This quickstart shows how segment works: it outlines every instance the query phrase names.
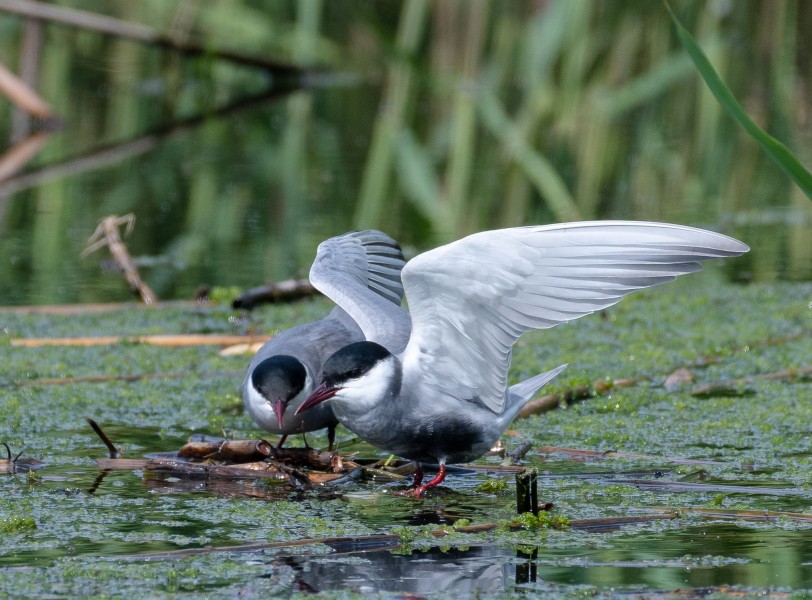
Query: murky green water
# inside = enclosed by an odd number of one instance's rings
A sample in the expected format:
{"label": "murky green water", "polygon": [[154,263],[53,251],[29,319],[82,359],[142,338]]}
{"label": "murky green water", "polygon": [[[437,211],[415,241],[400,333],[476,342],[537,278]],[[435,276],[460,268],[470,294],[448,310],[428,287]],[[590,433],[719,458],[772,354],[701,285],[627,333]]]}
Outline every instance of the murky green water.
{"label": "murky green water", "polygon": [[[226,308],[139,309],[79,316],[2,313],[3,381],[0,390],[0,440],[47,465],[34,474],[0,475],[0,519],[4,542],[0,550],[0,593],[16,596],[211,594],[250,597],[318,591],[338,596],[369,591],[414,593],[438,597],[465,597],[487,592],[606,596],[692,589],[696,597],[732,586],[750,591],[812,592],[812,523],[785,516],[759,523],[736,517],[736,511],[812,512],[811,380],[756,380],[739,387],[748,393],[701,396],[666,391],[661,382],[673,369],[713,354],[719,361],[705,368],[693,368],[697,385],[805,366],[812,353],[808,304],[812,291],[808,284],[731,286],[711,272],[627,299],[606,314],[524,338],[516,353],[513,377],[568,359],[571,366],[550,389],[561,389],[609,376],[648,376],[651,382],[617,390],[550,413],[518,421],[504,439],[510,449],[527,440],[534,445],[523,461],[539,470],[539,499],[554,504],[553,514],[575,519],[639,516],[667,509],[685,511],[676,518],[585,530],[496,530],[436,537],[427,533],[467,518],[472,524],[507,523],[515,516],[513,476],[497,471],[454,471],[438,491],[420,502],[392,495],[401,485],[373,480],[352,482],[335,489],[302,492],[268,481],[187,480],[132,471],[99,471],[94,461],[107,453],[83,419],[92,415],[130,458],[177,449],[192,432],[218,435],[223,427],[242,438],[259,435],[234,396],[247,358],[218,356],[215,348],[168,349],[134,344],[84,348],[23,348],[9,346],[10,338],[79,334],[92,323],[95,332],[238,332],[247,327],[270,329],[309,320],[327,309],[324,300],[260,309],[246,322]],[[187,377],[58,385],[30,384],[37,379],[102,374],[180,372]],[[306,539],[361,537],[361,541],[174,556],[166,552]],[[546,446],[643,454],[648,458],[580,457],[539,449]],[[479,484],[500,477],[509,483],[504,491],[482,492]],[[377,452],[359,443],[344,447],[372,458]],[[363,536],[393,533],[401,537],[365,543]],[[696,512],[692,509],[721,510],[727,518]],[[313,435],[309,442],[321,446],[324,436]],[[478,461],[498,466],[498,457]]]}
{"label": "murky green water", "polygon": [[[524,464],[539,469],[540,500],[553,504],[553,515],[576,520],[673,514],[674,518],[565,530],[509,528],[515,513],[513,476],[497,469],[500,458],[481,459],[493,470],[455,470],[437,491],[421,502],[395,496],[400,484],[366,479],[304,493],[275,482],[188,479],[130,471],[101,471],[94,462],[108,455],[84,420],[93,416],[129,458],[175,450],[193,433],[258,437],[236,394],[248,357],[223,357],[209,347],[169,349],[131,343],[85,348],[11,346],[12,338],[271,331],[319,318],[329,309],[321,299],[237,314],[223,305],[53,314],[0,309],[0,442],[46,465],[34,473],[0,474],[0,597],[238,597],[404,595],[435,597],[812,597],[812,523],[793,515],[754,521],[752,511],[812,514],[812,244],[812,205],[713,102],[680,51],[667,15],[656,3],[552,2],[258,2],[198,3],[147,0],[137,3],[97,2],[92,9],[254,55],[283,56],[323,68],[296,92],[270,87],[266,74],[211,57],[197,62],[153,47],[58,25],[46,25],[40,47],[38,89],[64,120],[64,128],[29,139],[10,110],[0,112],[1,166],[6,169],[26,141],[39,144],[23,162],[0,174],[0,306],[129,300],[132,296],[105,252],[79,257],[100,217],[133,212],[136,227],[126,243],[142,274],[161,299],[190,299],[202,284],[220,287],[219,296],[272,280],[305,275],[319,241],[354,228],[378,227],[400,240],[409,255],[477,230],[566,220],[553,200],[570,200],[579,218],[662,220],[716,229],[746,241],[753,251],[667,286],[630,297],[603,314],[521,338],[510,374],[514,382],[567,361],[571,365],[549,388],[558,391],[603,380],[642,378],[643,382],[515,423],[504,439],[509,449],[531,442]],[[805,89],[809,89],[809,7],[804,3],[704,2],[676,7],[748,110],[808,164],[812,139]],[[26,34],[21,18],[0,11],[0,57],[14,69]],[[174,377],[54,385],[50,378],[157,374]],[[669,392],[664,381],[678,367],[690,368],[694,382]],[[379,454],[340,430],[344,451],[370,458]],[[459,519],[500,527],[481,533],[451,531]],[[546,450],[547,446],[595,451],[588,457]],[[407,37],[422,41],[412,50],[400,46]]]}
{"label": "murky green water", "polygon": [[[214,45],[263,56],[274,52],[325,65],[295,93],[270,87],[267,74],[222,60],[192,61],[151,46],[54,25],[45,27],[40,55],[40,90],[64,121],[64,128],[47,135],[28,158],[0,178],[0,304],[40,304],[129,299],[130,295],[105,253],[79,256],[101,217],[132,212],[137,220],[127,244],[144,277],[160,298],[191,298],[201,285],[249,287],[306,273],[319,241],[352,229],[377,227],[399,239],[410,254],[482,229],[581,219],[661,220],[717,229],[745,240],[754,252],[726,267],[729,279],[740,281],[810,280],[812,273],[809,245],[812,205],[711,100],[682,54],[665,10],[652,5],[576,2],[540,4],[526,0],[484,7],[440,3],[435,14],[422,3],[344,1],[315,3],[300,14],[288,3],[199,4],[187,17],[195,35]],[[786,34],[776,34],[756,2],[739,7],[712,1],[684,7],[686,23],[704,32],[706,45],[746,107],[768,107],[765,125],[806,161],[812,146],[805,98],[781,90],[804,89],[809,74],[785,57],[810,55],[809,41],[801,33],[809,8],[773,9]],[[183,3],[149,0],[131,6],[99,1],[97,11],[168,28]],[[9,64],[18,57],[25,34],[20,17],[0,12],[0,51]],[[427,41],[404,66],[393,49],[405,9],[415,10],[413,37]],[[0,134],[10,155],[25,133],[10,110],[0,113]],[[483,20],[482,38],[465,52],[456,45],[463,37],[469,9]],[[515,127],[528,148],[520,152],[504,133]],[[548,196],[562,196],[574,208],[561,212]],[[462,65],[481,47],[478,68]],[[769,50],[750,41],[773,39]]]}

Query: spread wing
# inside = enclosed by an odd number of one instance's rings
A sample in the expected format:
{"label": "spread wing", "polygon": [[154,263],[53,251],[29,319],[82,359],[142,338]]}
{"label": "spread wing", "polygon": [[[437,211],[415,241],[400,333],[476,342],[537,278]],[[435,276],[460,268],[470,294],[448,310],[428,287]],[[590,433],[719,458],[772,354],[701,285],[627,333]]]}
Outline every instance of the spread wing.
{"label": "spread wing", "polygon": [[749,249],[744,243],[720,234],[684,226],[642,222],[602,221],[516,228],[479,233],[415,257],[401,272],[414,329],[403,357],[404,385],[414,385],[420,394],[443,394],[462,400],[477,400],[496,413],[502,413],[512,346],[524,332],[552,327],[613,305],[630,292],[673,280],[679,275],[700,270],[699,260],[740,255]]}
{"label": "spread wing", "polygon": [[366,230],[346,234],[328,239],[320,244],[309,277],[312,284],[320,291],[348,313],[365,334],[366,339],[378,342],[394,352],[402,351],[409,337],[410,327],[409,315],[400,306],[403,296],[403,289],[400,276],[405,260],[397,242],[382,232],[373,230]]}

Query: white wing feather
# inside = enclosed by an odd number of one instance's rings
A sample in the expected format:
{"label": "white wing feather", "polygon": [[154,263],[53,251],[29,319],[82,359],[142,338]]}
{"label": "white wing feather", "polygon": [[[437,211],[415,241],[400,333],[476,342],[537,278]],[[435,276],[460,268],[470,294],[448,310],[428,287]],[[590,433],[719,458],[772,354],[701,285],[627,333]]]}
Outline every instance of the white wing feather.
{"label": "white wing feather", "polygon": [[699,260],[740,255],[749,249],[745,244],[724,235],[685,226],[642,222],[601,221],[526,227],[478,233],[413,258],[401,273],[412,320],[412,334],[403,356],[404,385],[415,386],[418,395],[449,395],[460,400],[477,400],[496,413],[503,412],[512,345],[526,331],[553,327],[612,305],[631,292],[675,279],[679,275],[700,270]]}
{"label": "white wing feather", "polygon": [[311,283],[350,315],[365,334],[366,339],[378,342],[394,352],[402,351],[409,337],[410,327],[409,315],[400,306],[403,296],[400,272],[406,262],[396,241],[380,231],[366,230],[346,234],[328,239],[320,244],[309,277]]}

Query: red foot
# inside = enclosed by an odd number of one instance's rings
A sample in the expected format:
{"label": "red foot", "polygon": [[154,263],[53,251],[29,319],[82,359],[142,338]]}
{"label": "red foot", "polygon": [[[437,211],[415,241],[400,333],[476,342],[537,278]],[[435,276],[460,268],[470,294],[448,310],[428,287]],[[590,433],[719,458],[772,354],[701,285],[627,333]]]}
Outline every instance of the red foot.
{"label": "red foot", "polygon": [[[397,495],[412,496],[415,498],[420,498],[427,489],[439,485],[446,477],[445,463],[440,463],[437,475],[427,483],[416,487],[412,489],[401,492]],[[422,470],[415,473],[415,479],[418,484],[422,479]],[[418,481],[418,472],[420,476]]]}

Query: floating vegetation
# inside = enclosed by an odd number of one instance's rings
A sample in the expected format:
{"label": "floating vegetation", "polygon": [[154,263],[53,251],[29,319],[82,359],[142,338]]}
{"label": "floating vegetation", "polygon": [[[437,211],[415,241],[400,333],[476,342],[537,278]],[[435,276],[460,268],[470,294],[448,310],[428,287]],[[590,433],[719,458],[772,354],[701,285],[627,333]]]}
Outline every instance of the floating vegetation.
{"label": "floating vegetation", "polygon": [[25,517],[13,516],[4,519],[0,519],[0,533],[9,534],[13,534],[32,529],[36,529],[37,525],[35,520],[31,517]]}
{"label": "floating vegetation", "polygon": [[[92,10],[163,37],[174,51],[0,11],[0,54],[7,69],[16,69],[24,47],[40,45],[36,90],[64,120],[64,132],[39,131],[0,111],[0,131],[13,142],[0,156],[0,304],[116,301],[121,303],[0,308],[0,463],[0,597],[212,596],[262,598],[300,594],[460,597],[535,595],[547,597],[805,597],[812,593],[812,410],[810,298],[812,277],[811,206],[801,190],[727,115],[700,78],[663,4],[573,0],[496,2],[173,2],[147,0],[137,3],[93,2]],[[754,249],[745,259],[637,296],[586,320],[522,338],[513,358],[513,382],[566,361],[570,367],[505,435],[500,453],[457,468],[457,476],[419,502],[394,495],[408,484],[410,469],[341,432],[341,469],[316,449],[327,445],[320,434],[274,458],[236,396],[246,356],[218,352],[220,345],[264,341],[269,333],[323,316],[329,304],[319,299],[247,310],[228,306],[243,291],[269,281],[289,281],[283,288],[251,289],[239,307],[270,298],[310,295],[302,280],[316,242],[355,227],[376,225],[401,240],[411,252],[478,230],[576,217],[666,220],[715,228],[745,240]],[[808,34],[812,3],[674,2],[675,14],[752,120],[803,159],[810,157]],[[183,298],[143,307],[133,302],[119,272],[99,252],[82,261],[78,256],[102,216],[133,213],[139,222],[126,242],[140,277],[161,298]],[[271,57],[313,70],[305,90],[268,89]],[[537,490],[517,517],[515,475],[535,468]],[[84,419],[90,414],[101,424],[110,443],[103,445]]]}

